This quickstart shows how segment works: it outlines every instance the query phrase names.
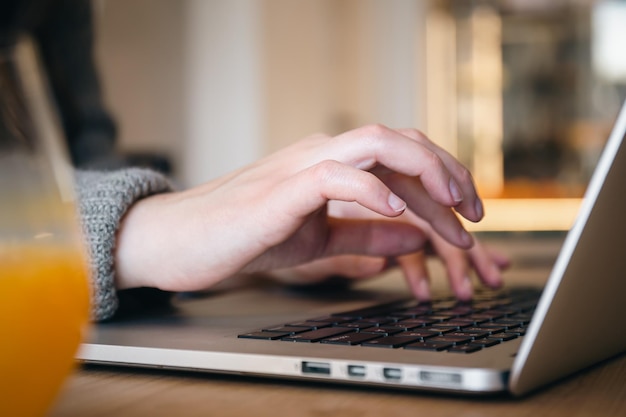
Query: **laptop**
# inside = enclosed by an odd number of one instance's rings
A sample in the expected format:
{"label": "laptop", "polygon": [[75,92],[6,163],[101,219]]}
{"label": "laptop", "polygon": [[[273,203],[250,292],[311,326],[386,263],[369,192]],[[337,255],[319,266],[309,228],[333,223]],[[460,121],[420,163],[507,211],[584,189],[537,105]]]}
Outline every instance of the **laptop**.
{"label": "laptop", "polygon": [[[622,215],[626,202],[626,147],[623,143],[626,132],[626,103],[620,113],[590,182],[577,219],[565,240],[544,289],[510,288],[495,292],[479,292],[472,303],[459,303],[448,296],[430,303],[419,303],[407,296],[406,288],[390,285],[357,285],[351,288],[329,286],[295,290],[287,286],[257,284],[177,296],[169,308],[95,325],[77,353],[77,360],[87,363],[245,375],[468,394],[508,393],[522,395],[591,365],[626,351],[626,334],[620,327],[626,316],[626,280],[622,275],[626,268],[626,218]],[[43,104],[45,92],[33,90],[33,100]],[[40,117],[38,122],[50,124],[51,117]],[[43,106],[38,106],[39,112],[50,112]],[[54,126],[41,126],[53,133]]]}
{"label": "laptop", "polygon": [[472,303],[458,303],[449,297],[429,303],[418,303],[399,288],[324,288],[307,291],[272,285],[258,285],[177,297],[169,310],[96,325],[76,356],[79,360],[91,363],[322,381],[470,394],[510,393],[516,396],[522,395],[591,365],[626,351],[626,333],[620,329],[626,315],[626,218],[622,215],[626,202],[626,145],[626,103],[619,115],[589,184],[576,221],[567,235],[543,290],[511,288],[495,292],[480,292]]}

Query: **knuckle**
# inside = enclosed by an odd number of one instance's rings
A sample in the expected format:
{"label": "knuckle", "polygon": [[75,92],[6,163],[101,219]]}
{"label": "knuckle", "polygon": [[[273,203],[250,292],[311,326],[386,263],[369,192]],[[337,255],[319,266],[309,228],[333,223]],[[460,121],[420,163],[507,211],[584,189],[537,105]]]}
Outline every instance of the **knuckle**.
{"label": "knuckle", "polygon": [[414,138],[425,138],[426,136],[424,133],[419,130],[415,128],[403,128],[398,130],[400,132],[406,136],[408,136]]}
{"label": "knuckle", "polygon": [[375,138],[379,138],[388,134],[391,129],[384,125],[379,123],[373,123],[375,124],[370,124],[363,127],[363,133],[369,137]]}
{"label": "knuckle", "polygon": [[340,168],[341,164],[337,161],[333,160],[323,160],[312,166],[310,170],[314,178],[319,181],[328,181],[331,177],[335,176]]}
{"label": "knuckle", "polygon": [[377,195],[380,190],[380,184],[375,178],[372,174],[366,173],[362,176],[358,186],[362,193],[366,195]]}
{"label": "knuckle", "polygon": [[391,129],[382,124],[377,123],[368,125],[361,128],[359,142],[360,146],[364,146],[372,151],[376,153],[385,148],[388,144],[387,138],[388,139],[392,131]]}
{"label": "knuckle", "polygon": [[461,181],[463,183],[473,183],[473,180],[472,175],[469,169],[464,166],[461,165],[458,169],[456,173],[457,179]]}
{"label": "knuckle", "polygon": [[444,170],[445,164],[437,153],[431,151],[425,152],[425,163],[430,171],[440,172]]}
{"label": "knuckle", "polygon": [[420,130],[415,128],[402,128],[404,129],[399,129],[398,132],[420,143],[428,143],[432,142],[426,134]]}

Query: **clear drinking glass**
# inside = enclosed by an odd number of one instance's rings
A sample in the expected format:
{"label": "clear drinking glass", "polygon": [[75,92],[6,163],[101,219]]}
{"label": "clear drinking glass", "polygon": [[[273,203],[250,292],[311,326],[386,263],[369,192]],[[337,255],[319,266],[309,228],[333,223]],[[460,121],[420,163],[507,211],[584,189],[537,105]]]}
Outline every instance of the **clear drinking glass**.
{"label": "clear drinking glass", "polygon": [[0,51],[0,357],[0,416],[43,416],[49,408],[73,365],[76,350],[83,338],[88,321],[89,301],[86,260],[73,199],[72,174],[60,140],[59,129],[47,100],[46,87],[38,69],[36,54],[31,44],[25,41]]}

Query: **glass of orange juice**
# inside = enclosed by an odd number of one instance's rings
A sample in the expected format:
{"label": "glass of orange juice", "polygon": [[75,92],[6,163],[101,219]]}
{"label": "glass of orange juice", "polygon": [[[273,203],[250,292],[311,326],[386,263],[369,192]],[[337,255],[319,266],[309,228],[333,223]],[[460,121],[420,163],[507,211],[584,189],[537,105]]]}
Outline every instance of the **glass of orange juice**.
{"label": "glass of orange juice", "polygon": [[45,416],[73,366],[75,353],[86,331],[89,311],[89,294],[86,263],[74,202],[71,170],[59,139],[58,128],[37,63],[35,51],[29,42],[23,41],[0,50],[0,333],[0,416]]}

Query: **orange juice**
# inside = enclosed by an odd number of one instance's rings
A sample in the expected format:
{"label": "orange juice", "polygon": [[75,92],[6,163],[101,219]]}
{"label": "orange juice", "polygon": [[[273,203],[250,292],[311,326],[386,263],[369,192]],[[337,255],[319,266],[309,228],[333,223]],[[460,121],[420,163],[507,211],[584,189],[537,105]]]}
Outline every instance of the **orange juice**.
{"label": "orange juice", "polygon": [[0,417],[43,416],[51,405],[65,378],[72,369],[76,350],[83,337],[88,322],[89,300],[86,266],[82,252],[68,245],[63,247],[53,243],[33,244],[28,246],[17,244],[4,244],[0,241],[0,347]]}

